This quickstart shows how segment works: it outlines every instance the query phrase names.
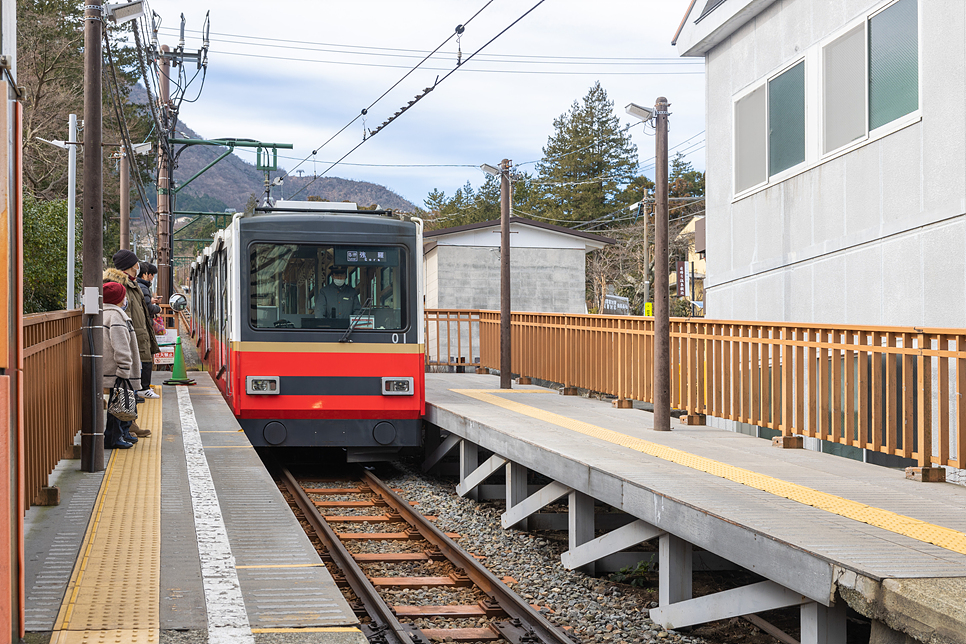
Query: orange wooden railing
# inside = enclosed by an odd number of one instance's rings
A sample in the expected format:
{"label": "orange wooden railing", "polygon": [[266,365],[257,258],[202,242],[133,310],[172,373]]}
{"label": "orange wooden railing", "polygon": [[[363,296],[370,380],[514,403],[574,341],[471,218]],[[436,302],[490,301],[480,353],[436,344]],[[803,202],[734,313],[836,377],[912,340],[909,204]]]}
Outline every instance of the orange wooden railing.
{"label": "orange wooden railing", "polygon": [[[769,428],[787,435],[798,434],[938,465],[966,468],[966,329],[921,329],[909,327],[864,327],[713,320],[704,318],[671,320],[671,403],[674,408]],[[642,317],[516,313],[512,317],[512,372],[627,399],[653,402],[653,320]],[[499,313],[492,311],[428,310],[427,315],[427,365],[475,364],[466,358],[479,354],[481,367],[499,367]],[[478,354],[465,350],[466,345],[479,347]]]}
{"label": "orange wooden railing", "polygon": [[24,480],[25,508],[36,505],[41,488],[48,484],[48,476],[74,441],[74,437],[81,427],[81,354],[81,309],[71,311],[60,311],[24,316],[24,447],[25,463]]}

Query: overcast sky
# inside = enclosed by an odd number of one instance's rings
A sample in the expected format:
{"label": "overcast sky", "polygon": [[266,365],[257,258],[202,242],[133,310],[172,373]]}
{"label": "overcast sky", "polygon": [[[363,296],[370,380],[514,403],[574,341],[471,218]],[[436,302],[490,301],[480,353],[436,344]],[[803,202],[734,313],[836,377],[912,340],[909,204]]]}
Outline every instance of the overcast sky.
{"label": "overcast sky", "polygon": [[[553,123],[599,79],[624,125],[637,122],[623,111],[629,101],[649,106],[662,94],[671,102],[670,147],[684,151],[697,168],[704,170],[704,60],[680,59],[670,42],[688,4],[688,0],[546,0],[467,63],[465,59],[532,8],[537,0],[354,0],[277,0],[271,3],[242,0],[151,0],[151,7],[161,18],[160,43],[176,47],[181,12],[186,18],[186,51],[198,50],[205,11],[210,10],[211,40],[207,77],[202,89],[199,76],[187,87],[186,98],[199,100],[181,105],[181,119],[205,138],[234,137],[295,144],[294,150],[284,152],[279,164],[290,171],[410,71],[423,57],[453,34],[457,25],[467,24],[458,44],[464,63],[424,98],[326,174],[383,184],[421,207],[428,192],[437,187],[450,195],[468,181],[478,187],[485,177],[477,166],[507,158],[530,172],[553,130]],[[457,44],[455,37],[370,109],[364,125],[371,130],[456,66]],[[359,119],[298,168],[308,175],[321,172],[363,140],[363,120]],[[654,137],[639,125],[631,129],[643,172],[653,178]],[[242,152],[241,157],[253,162],[255,154]]]}

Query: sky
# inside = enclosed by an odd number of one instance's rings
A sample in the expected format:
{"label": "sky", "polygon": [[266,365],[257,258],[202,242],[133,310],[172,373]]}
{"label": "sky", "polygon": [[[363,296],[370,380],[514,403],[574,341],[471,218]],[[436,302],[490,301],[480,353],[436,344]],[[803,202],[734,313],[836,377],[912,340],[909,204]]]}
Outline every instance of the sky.
{"label": "sky", "polygon": [[[522,172],[532,172],[558,119],[599,80],[637,146],[642,172],[653,179],[654,134],[623,110],[629,102],[652,107],[658,95],[668,97],[671,156],[681,150],[697,169],[704,170],[704,60],[680,58],[670,43],[688,5],[688,0],[545,0],[528,14],[538,0],[346,0],[280,0],[256,3],[248,0],[149,0],[151,9],[160,17],[159,42],[174,48],[178,44],[181,13],[185,19],[185,51],[198,51],[206,12],[210,11],[209,63],[203,86],[200,75],[187,85],[179,118],[205,138],[235,137],[294,144],[294,150],[281,151],[279,165],[293,173],[298,170],[382,184],[419,206],[433,188],[450,195],[468,182],[477,188],[485,180],[480,164],[496,165],[506,157]],[[362,141],[364,128],[373,130],[434,82],[435,89],[331,169],[327,169]],[[411,72],[424,57],[439,46],[439,53]],[[365,109],[369,112],[332,138]],[[241,151],[241,158],[254,162],[254,153]],[[190,63],[185,69],[189,79],[196,70]],[[465,25],[457,42],[456,26]]]}

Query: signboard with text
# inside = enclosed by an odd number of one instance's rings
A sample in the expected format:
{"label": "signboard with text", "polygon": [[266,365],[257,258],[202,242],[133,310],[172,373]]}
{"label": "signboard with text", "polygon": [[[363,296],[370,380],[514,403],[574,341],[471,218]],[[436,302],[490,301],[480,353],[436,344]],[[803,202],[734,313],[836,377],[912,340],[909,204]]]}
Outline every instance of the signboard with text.
{"label": "signboard with text", "polygon": [[174,364],[174,358],[175,348],[174,344],[177,340],[178,333],[178,329],[166,329],[165,333],[157,335],[156,338],[159,345],[168,345],[166,346],[160,346],[160,353],[154,355],[154,365],[170,364]]}

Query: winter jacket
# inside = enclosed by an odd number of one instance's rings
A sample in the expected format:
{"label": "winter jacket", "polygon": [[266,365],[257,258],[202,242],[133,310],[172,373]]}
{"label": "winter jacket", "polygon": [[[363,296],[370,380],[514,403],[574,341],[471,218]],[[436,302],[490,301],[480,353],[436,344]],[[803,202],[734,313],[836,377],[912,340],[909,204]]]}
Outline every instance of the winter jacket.
{"label": "winter jacket", "polygon": [[144,298],[150,318],[155,317],[161,310],[159,306],[152,302],[151,283],[138,277],[136,281],[144,296]]}
{"label": "winter jacket", "polygon": [[130,380],[136,391],[141,389],[140,382],[141,368],[137,338],[131,321],[123,309],[114,304],[105,304],[103,308],[103,372],[102,387],[109,389],[113,387],[118,377]]}
{"label": "winter jacket", "polygon": [[142,291],[135,281],[116,268],[110,267],[103,274],[103,282],[114,281],[125,286],[128,304],[127,313],[132,323],[137,339],[141,362],[151,362],[153,354],[159,353],[160,349],[155,336]]}

